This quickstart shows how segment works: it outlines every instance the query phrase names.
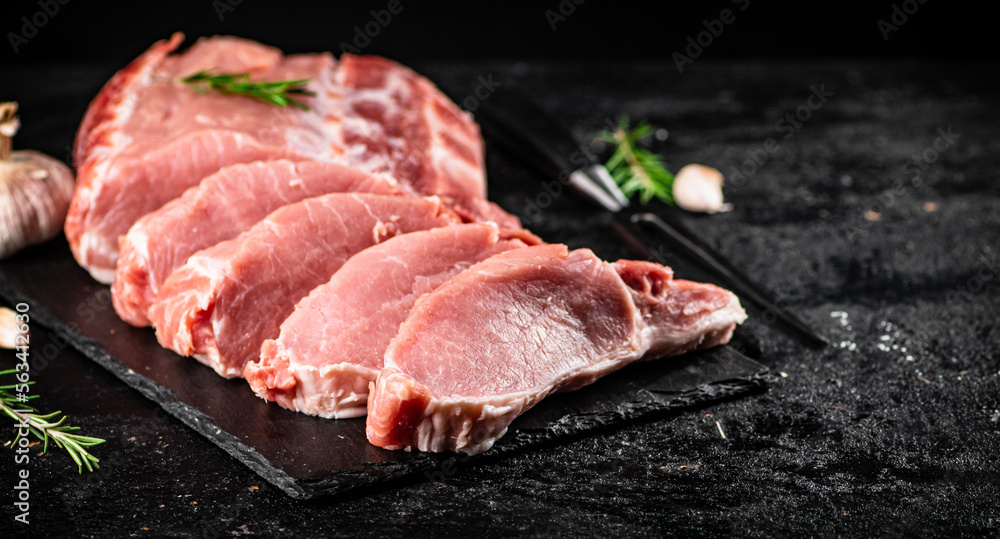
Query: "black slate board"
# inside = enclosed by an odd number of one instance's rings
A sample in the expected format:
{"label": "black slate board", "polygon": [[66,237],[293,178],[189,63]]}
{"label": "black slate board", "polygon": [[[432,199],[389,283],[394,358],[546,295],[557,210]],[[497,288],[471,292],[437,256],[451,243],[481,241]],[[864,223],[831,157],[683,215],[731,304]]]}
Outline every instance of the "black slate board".
{"label": "black slate board", "polygon": [[[96,282],[74,262],[63,237],[0,262],[0,295],[12,303],[28,302],[33,322],[45,325],[83,353],[294,498],[311,498],[392,480],[431,469],[454,456],[383,450],[366,442],[363,419],[328,420],[291,412],[257,398],[242,380],[225,380],[203,365],[159,347],[152,330],[135,328],[121,321],[113,311],[109,288]],[[727,347],[718,348],[668,360],[635,365],[608,376],[583,390],[551,396],[514,422],[506,435],[478,459],[508,454],[636,420],[742,395],[764,387],[767,368]]]}

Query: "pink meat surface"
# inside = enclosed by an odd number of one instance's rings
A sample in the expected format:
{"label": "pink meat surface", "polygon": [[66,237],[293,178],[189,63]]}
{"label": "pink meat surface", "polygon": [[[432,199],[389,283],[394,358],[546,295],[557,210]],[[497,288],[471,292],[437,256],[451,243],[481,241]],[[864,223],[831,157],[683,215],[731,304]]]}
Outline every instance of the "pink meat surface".
{"label": "pink meat surface", "polygon": [[540,243],[537,238],[522,230],[501,230],[492,224],[461,224],[401,235],[356,254],[327,283],[316,288],[296,306],[295,311],[282,323],[280,337],[263,343],[260,361],[247,364],[243,374],[257,394],[286,408],[323,417],[344,418],[361,416],[366,413],[368,389],[381,368],[384,352],[417,299],[473,264],[501,252]]}
{"label": "pink meat surface", "polygon": [[[382,58],[344,55],[339,65],[329,53],[284,56],[279,50],[243,39],[224,37],[202,38],[184,52],[172,55],[184,37],[176,33],[170,40],[159,42],[113,77],[91,103],[77,133],[74,154],[78,184],[66,222],[65,231],[76,260],[99,281],[111,283],[118,254],[118,240],[140,217],[157,209],[220,168],[230,164],[283,158],[341,163],[366,172],[392,174],[425,195],[438,194],[470,218],[506,220],[505,227],[517,220],[486,201],[483,144],[476,124],[424,78],[398,64]],[[179,80],[198,71],[210,69],[223,73],[246,72],[255,80],[311,79],[307,87],[318,95],[301,99],[311,108],[279,107],[246,97],[197,92]]]}
{"label": "pink meat surface", "polygon": [[389,347],[368,403],[367,435],[372,444],[391,449],[415,448],[426,451],[460,451],[473,454],[489,449],[506,431],[513,419],[554,391],[576,389],[637,360],[678,354],[727,342],[736,324],[747,317],[733,293],[711,285],[672,279],[672,271],[660,265],[635,261],[603,262],[587,249],[569,251],[563,245],[541,245],[503,252],[469,268],[418,300]]}
{"label": "pink meat surface", "polygon": [[335,138],[342,147],[358,152],[352,164],[370,171],[384,171],[411,183],[417,192],[461,199],[486,199],[486,188],[483,167],[484,146],[477,126],[466,113],[460,110],[427,79],[386,58],[344,54],[336,74],[337,89],[328,92],[328,114],[336,120],[339,132]]}
{"label": "pink meat surface", "polygon": [[363,192],[386,195],[406,192],[389,176],[368,174],[336,164],[319,162],[278,160],[231,165],[221,169],[164,206],[140,218],[120,240],[120,254],[112,287],[113,306],[123,320],[135,326],[149,326],[147,312],[164,280],[195,252],[236,236],[282,206],[311,197],[333,192]]}
{"label": "pink meat surface", "polygon": [[65,232],[77,261],[99,281],[111,283],[117,257],[118,238],[140,217],[158,208],[226,164],[285,157],[303,159],[330,153],[319,129],[310,119],[310,113],[291,108],[282,108],[249,99],[211,94],[201,95],[177,79],[211,67],[223,72],[248,72],[258,79],[316,78],[315,86],[328,85],[336,62],[328,55],[283,56],[278,50],[249,41],[233,38],[201,39],[183,54],[170,56],[184,38],[177,33],[168,41],[159,42],[113,77],[91,103],[78,132],[74,152],[78,184],[66,222]]}
{"label": "pink meat surface", "polygon": [[184,356],[193,356],[226,377],[240,377],[246,363],[259,357],[262,341],[278,337],[280,325],[293,311],[296,303],[314,288],[326,282],[355,253],[397,235],[457,223],[459,218],[435,197],[424,198],[338,193],[306,199],[280,208],[239,236],[195,253],[165,281],[148,313],[160,344]]}

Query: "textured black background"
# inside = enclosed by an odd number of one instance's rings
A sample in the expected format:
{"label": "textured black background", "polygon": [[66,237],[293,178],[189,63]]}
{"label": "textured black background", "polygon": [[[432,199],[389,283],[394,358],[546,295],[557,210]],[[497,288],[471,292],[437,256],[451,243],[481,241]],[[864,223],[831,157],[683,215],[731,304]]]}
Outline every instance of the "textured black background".
{"label": "textured black background", "polygon": [[[834,6],[782,41],[767,17],[740,19],[683,74],[668,57],[720,7],[691,8],[663,24],[691,30],[666,32],[659,60],[623,61],[570,58],[573,46],[593,52],[602,20],[569,18],[546,42],[540,37],[488,53],[527,61],[482,60],[469,33],[531,35],[549,32],[537,7],[525,12],[522,29],[477,18],[446,17],[457,33],[423,17],[411,46],[372,43],[372,50],[405,60],[463,100],[480,74],[517,82],[568,124],[586,145],[607,120],[624,112],[666,128],[670,136],[654,145],[674,170],[689,161],[716,166],[728,174],[733,213],[687,219],[703,238],[767,286],[781,291],[791,306],[832,339],[833,345],[819,352],[802,348],[755,317],[745,328],[763,342],[765,363],[777,374],[767,393],[482,465],[457,462],[419,481],[320,503],[296,503],[71,349],[63,349],[36,370],[43,407],[68,411],[73,422],[110,442],[94,450],[104,464],[100,473],[78,477],[63,453],[32,457],[32,526],[15,528],[7,494],[0,529],[33,535],[262,536],[317,531],[333,535],[371,534],[632,536],[910,536],[997,535],[1000,531],[1000,469],[996,456],[1000,427],[1000,263],[999,110],[1000,78],[982,48],[985,16],[930,0],[885,44],[874,22],[892,3],[874,3],[855,20]],[[88,41],[69,13],[86,5],[72,3],[30,43],[38,57],[5,63],[0,71],[0,95],[22,101],[23,132],[15,144],[64,156],[86,103],[117,66],[178,25],[120,10]],[[609,221],[566,194],[527,224],[547,240],[592,247],[606,259],[630,255],[606,228]],[[542,180],[490,145],[488,163],[493,199],[516,214],[540,200]],[[275,16],[270,43],[290,49],[335,49],[340,37],[314,43],[315,26],[298,36]],[[786,140],[775,125],[787,114],[795,114],[818,85],[835,93]],[[227,31],[206,2],[182,17],[189,33]],[[744,182],[731,174],[773,137],[781,147]],[[47,368],[78,372],[79,384],[63,388],[45,384]],[[12,484],[14,455],[0,456],[0,484]],[[247,0],[230,18],[258,10]],[[968,39],[937,42],[933,36],[956,36],[962,31]],[[952,142],[936,141],[940,131],[953,133]],[[90,53],[110,61],[81,62]],[[321,24],[299,14],[304,27]],[[586,29],[571,30],[574,21],[586,21]],[[580,5],[579,16],[599,2]],[[133,420],[120,421],[123,405]],[[639,28],[655,26],[640,16]]]}
{"label": "textured black background", "polygon": [[[970,57],[995,57],[991,21],[984,8],[967,3],[930,0],[887,0],[867,2],[807,2],[752,0],[714,0],[706,2],[612,2],[601,0],[553,0],[530,2],[420,2],[401,0],[402,12],[391,17],[363,51],[390,56],[408,64],[421,59],[544,58],[556,59],[629,58],[665,58],[687,46],[687,39],[704,30],[703,21],[718,19],[723,8],[734,10],[736,19],[712,43],[705,55],[713,58],[786,57],[808,58],[845,56],[892,57],[917,55],[959,61]],[[180,0],[166,1],[8,0],[0,24],[6,38],[0,50],[15,62],[109,60],[122,64],[153,42],[179,30],[191,36],[229,34],[275,43],[288,52],[341,51],[341,43],[353,44],[357,27],[362,29],[375,18],[371,13],[385,10],[390,0],[359,2],[311,0]],[[24,35],[24,16],[31,20],[42,9],[38,2],[66,2],[55,16],[37,18],[45,23],[15,55],[8,32]],[[905,16],[907,20],[886,41],[876,22],[882,19],[892,24],[894,8],[916,12]],[[565,18],[550,20],[547,11]]]}

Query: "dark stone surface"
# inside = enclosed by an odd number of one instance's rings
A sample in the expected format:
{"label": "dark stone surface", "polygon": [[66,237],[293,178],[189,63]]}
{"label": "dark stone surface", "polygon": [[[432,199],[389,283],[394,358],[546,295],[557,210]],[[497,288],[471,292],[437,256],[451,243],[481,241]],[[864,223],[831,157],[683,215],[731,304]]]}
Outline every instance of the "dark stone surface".
{"label": "dark stone surface", "polygon": [[[563,445],[483,463],[451,462],[422,479],[318,502],[294,501],[106,372],[68,348],[56,354],[37,378],[46,408],[61,408],[88,432],[110,439],[96,450],[103,462],[102,472],[77,478],[63,453],[31,458],[33,535],[219,536],[237,534],[268,536],[304,531],[341,535],[412,532],[431,534],[649,536],[653,535],[740,536],[810,535],[893,536],[995,535],[1000,532],[1000,467],[995,456],[1000,425],[1000,286],[1000,185],[995,181],[1000,145],[997,129],[1000,82],[991,64],[904,62],[714,63],[706,59],[679,75],[671,64],[476,64],[415,66],[453,90],[483,73],[515,78],[587,143],[608,119],[625,112],[670,130],[668,138],[654,145],[674,170],[691,161],[716,166],[727,174],[732,213],[685,220],[707,242],[769,288],[782,292],[788,304],[835,343],[820,351],[806,349],[754,318],[744,328],[763,343],[761,362],[782,375],[763,394],[591,436]],[[114,68],[0,68],[1,94],[21,100],[25,127],[16,144],[64,156],[87,100]],[[607,228],[610,218],[587,210],[568,194],[556,198],[528,224],[545,239],[594,248],[604,258],[631,256]],[[504,153],[488,150],[492,198],[515,213],[540,200],[541,182]],[[791,132],[775,123],[808,103],[811,85],[835,93]],[[743,182],[731,173],[773,137],[779,148]],[[44,379],[56,368],[78,373],[79,385],[55,388]],[[124,400],[137,427],[122,428],[119,411],[103,405]],[[17,531],[8,501],[0,529]],[[0,475],[13,477],[12,455],[0,461]],[[939,130],[958,134],[952,143],[937,141]]]}
{"label": "dark stone surface", "polygon": [[[31,327],[45,326],[57,343],[66,343],[94,361],[294,498],[313,498],[402,479],[440,466],[455,455],[383,450],[367,442],[364,418],[332,421],[286,410],[255,396],[243,379],[227,380],[201,364],[159,346],[151,328],[135,328],[122,321],[114,312],[109,288],[97,282],[74,261],[65,240],[61,238],[0,262],[0,297],[10,305],[23,304]],[[768,369],[726,345],[693,354],[632,366],[572,393],[548,397],[512,423],[507,432],[486,454],[468,462],[533,450],[629,422],[663,416],[764,390]],[[56,369],[49,383],[59,387],[74,384],[75,376]],[[129,402],[119,403],[121,429],[130,430]],[[30,344],[32,351],[47,353],[45,340]]]}

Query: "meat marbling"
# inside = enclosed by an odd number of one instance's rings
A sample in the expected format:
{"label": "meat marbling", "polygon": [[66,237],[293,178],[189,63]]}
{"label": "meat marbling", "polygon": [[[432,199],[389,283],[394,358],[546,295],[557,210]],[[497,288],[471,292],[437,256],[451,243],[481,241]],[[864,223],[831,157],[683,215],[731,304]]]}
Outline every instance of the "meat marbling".
{"label": "meat marbling", "polygon": [[[223,37],[201,39],[183,53],[171,55],[184,38],[176,33],[170,40],[159,42],[111,78],[88,108],[77,134],[74,151],[78,182],[64,230],[76,260],[100,282],[111,283],[118,254],[118,239],[142,216],[153,211],[227,164],[284,158],[342,163],[366,172],[392,174],[425,195],[440,194],[467,215],[507,221],[505,227],[517,220],[486,201],[483,144],[476,124],[421,75],[384,58],[344,55],[339,63],[328,53],[283,56],[279,50],[243,39]],[[196,92],[178,79],[207,68],[223,72],[246,72],[258,80],[312,79],[307,86],[318,95],[302,98],[311,108],[307,111],[263,103],[246,97]]]}
{"label": "meat marbling", "polygon": [[316,288],[296,306],[295,311],[282,323],[280,337],[263,343],[260,361],[247,364],[243,374],[257,394],[286,408],[323,417],[342,418],[362,416],[366,413],[368,389],[382,367],[382,359],[386,348],[409,313],[414,301],[472,264],[500,252],[540,243],[539,239],[522,230],[501,230],[492,224],[462,224],[401,235],[356,254],[335,273],[329,282]]}
{"label": "meat marbling", "polygon": [[377,194],[393,194],[409,191],[389,176],[368,174],[340,165],[320,162],[277,160],[230,165],[219,170],[159,209],[140,218],[120,240],[120,254],[112,287],[112,297],[115,310],[124,321],[136,326],[150,325],[147,313],[165,279],[193,253],[237,236],[280,207],[307,198],[333,192],[365,192]]}
{"label": "meat marbling", "polygon": [[554,391],[575,389],[636,360],[677,354],[724,343],[746,316],[734,294],[714,286],[673,279],[669,268],[647,262],[621,261],[609,265],[585,249],[570,251],[563,245],[541,245],[503,252],[473,266],[418,300],[385,353],[384,364],[368,400],[367,435],[372,444],[391,449],[414,448],[426,451],[454,450],[475,454],[490,448],[506,431],[512,420]]}
{"label": "meat marbling", "polygon": [[240,235],[195,253],[165,281],[149,311],[159,344],[186,356],[193,356],[226,377],[241,377],[245,363],[259,357],[262,341],[278,336],[280,324],[291,314],[297,301],[325,282],[355,253],[398,234],[457,223],[460,219],[435,197],[422,198],[361,194],[337,193],[306,199],[280,208]]}

